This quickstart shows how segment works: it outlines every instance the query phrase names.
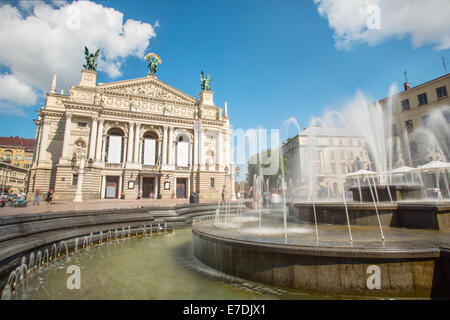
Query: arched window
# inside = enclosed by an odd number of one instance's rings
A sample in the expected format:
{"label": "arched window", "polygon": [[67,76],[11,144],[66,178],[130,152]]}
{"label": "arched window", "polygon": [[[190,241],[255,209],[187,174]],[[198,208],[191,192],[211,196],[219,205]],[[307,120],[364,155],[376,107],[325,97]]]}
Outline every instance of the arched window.
{"label": "arched window", "polygon": [[107,147],[106,162],[111,163],[122,163],[123,159],[123,146],[124,138],[123,140],[124,132],[117,128],[113,128],[108,132],[107,143]]}
{"label": "arched window", "polygon": [[179,166],[189,166],[189,143],[188,139],[184,135],[180,135],[177,139],[176,153],[177,153],[176,161],[176,165]]}
{"label": "arched window", "polygon": [[157,143],[157,138],[155,134],[151,132],[144,134],[143,145],[143,151],[142,149],[143,155],[142,159],[144,165],[155,165],[156,163],[157,156],[159,156],[156,151]]}

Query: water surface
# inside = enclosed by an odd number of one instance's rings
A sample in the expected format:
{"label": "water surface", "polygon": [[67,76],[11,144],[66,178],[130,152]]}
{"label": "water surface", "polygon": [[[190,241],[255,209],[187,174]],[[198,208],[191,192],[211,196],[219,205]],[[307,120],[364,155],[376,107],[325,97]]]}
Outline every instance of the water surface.
{"label": "water surface", "polygon": [[[190,228],[176,230],[170,234],[144,238],[123,240],[71,253],[69,259],[61,258],[53,264],[42,270],[31,274],[27,284],[16,290],[12,297],[14,299],[169,299],[219,299],[223,300],[238,299],[322,299],[327,297],[300,292],[296,292],[255,283],[228,276],[218,272],[200,263],[193,257],[191,240],[192,236]],[[78,265],[81,270],[81,289],[68,290],[66,283],[70,274],[65,272],[70,265]]]}

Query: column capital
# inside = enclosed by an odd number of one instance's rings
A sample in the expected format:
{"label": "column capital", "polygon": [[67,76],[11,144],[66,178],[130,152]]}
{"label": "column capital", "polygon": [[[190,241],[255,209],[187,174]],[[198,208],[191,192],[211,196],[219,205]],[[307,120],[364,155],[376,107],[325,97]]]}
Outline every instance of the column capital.
{"label": "column capital", "polygon": [[43,120],[43,124],[46,125],[51,125],[51,120],[50,119],[44,118]]}
{"label": "column capital", "polygon": [[67,119],[71,119],[73,115],[73,113],[71,112],[66,112],[65,116]]}
{"label": "column capital", "polygon": [[95,115],[92,115],[92,120],[97,121],[98,121],[99,117],[97,114],[93,114]]}

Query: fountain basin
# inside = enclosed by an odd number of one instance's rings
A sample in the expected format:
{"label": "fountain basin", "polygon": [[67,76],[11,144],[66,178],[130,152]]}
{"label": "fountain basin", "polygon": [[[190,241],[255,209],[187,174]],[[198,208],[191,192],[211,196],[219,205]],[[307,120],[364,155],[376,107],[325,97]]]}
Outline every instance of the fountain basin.
{"label": "fountain basin", "polygon": [[[360,188],[358,186],[354,186],[349,188],[352,193],[353,197],[353,201],[361,202],[360,195],[359,191],[361,188],[361,194],[362,202],[369,202],[373,203],[372,195],[375,197],[375,202],[377,199],[377,194],[379,202],[390,202],[392,196],[392,201],[422,199],[424,195],[423,186],[421,185],[376,185],[377,192],[375,194],[373,187],[372,188],[372,193],[370,189],[368,185],[361,185]],[[390,194],[389,196],[388,188],[389,188]]]}
{"label": "fountain basin", "polygon": [[[402,228],[427,229],[446,231],[450,231],[450,203],[414,202],[409,202],[395,203],[385,202],[377,205],[381,224],[387,226]],[[318,223],[320,224],[347,225],[345,209],[342,203],[321,202],[314,204],[316,210]],[[351,225],[372,226],[377,226],[378,224],[375,208],[373,204],[367,203],[352,202],[347,204],[350,222]],[[313,203],[289,203],[289,217],[301,223],[314,223]]]}
{"label": "fountain basin", "polygon": [[[425,298],[450,296],[450,284],[444,280],[450,276],[450,263],[448,247],[450,240],[450,233],[431,231],[417,231],[393,228],[385,228],[386,242],[380,242],[377,228],[368,226],[364,227],[352,227],[354,242],[349,241],[345,226],[319,226],[320,242],[316,242],[314,232],[294,236],[290,234],[286,242],[283,238],[268,237],[248,234],[234,230],[217,229],[211,221],[200,221],[193,224],[194,255],[203,263],[222,272],[248,280],[292,289],[322,292],[334,295],[368,297],[418,297]],[[368,266],[378,266],[380,271],[381,285],[380,289],[369,289],[367,285],[369,275]]]}

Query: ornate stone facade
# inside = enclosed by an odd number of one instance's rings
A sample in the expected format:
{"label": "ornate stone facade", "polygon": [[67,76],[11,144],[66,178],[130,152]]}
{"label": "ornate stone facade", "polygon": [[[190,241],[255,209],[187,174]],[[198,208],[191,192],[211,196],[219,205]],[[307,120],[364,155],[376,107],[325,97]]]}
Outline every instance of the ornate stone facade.
{"label": "ornate stone facade", "polygon": [[198,100],[170,86],[153,75],[136,79],[96,84],[97,72],[83,69],[80,84],[71,86],[69,95],[57,94],[53,90],[47,94],[46,104],[39,112],[36,134],[36,150],[31,171],[30,185],[32,189],[46,190],[52,187],[55,191],[54,199],[74,200],[124,197],[128,199],[151,198],[188,198],[191,192],[198,192],[201,199],[219,199],[222,186],[226,186],[226,198],[232,197],[234,182],[230,151],[230,130],[228,114],[223,114],[222,109],[214,105],[212,91],[202,91]]}

